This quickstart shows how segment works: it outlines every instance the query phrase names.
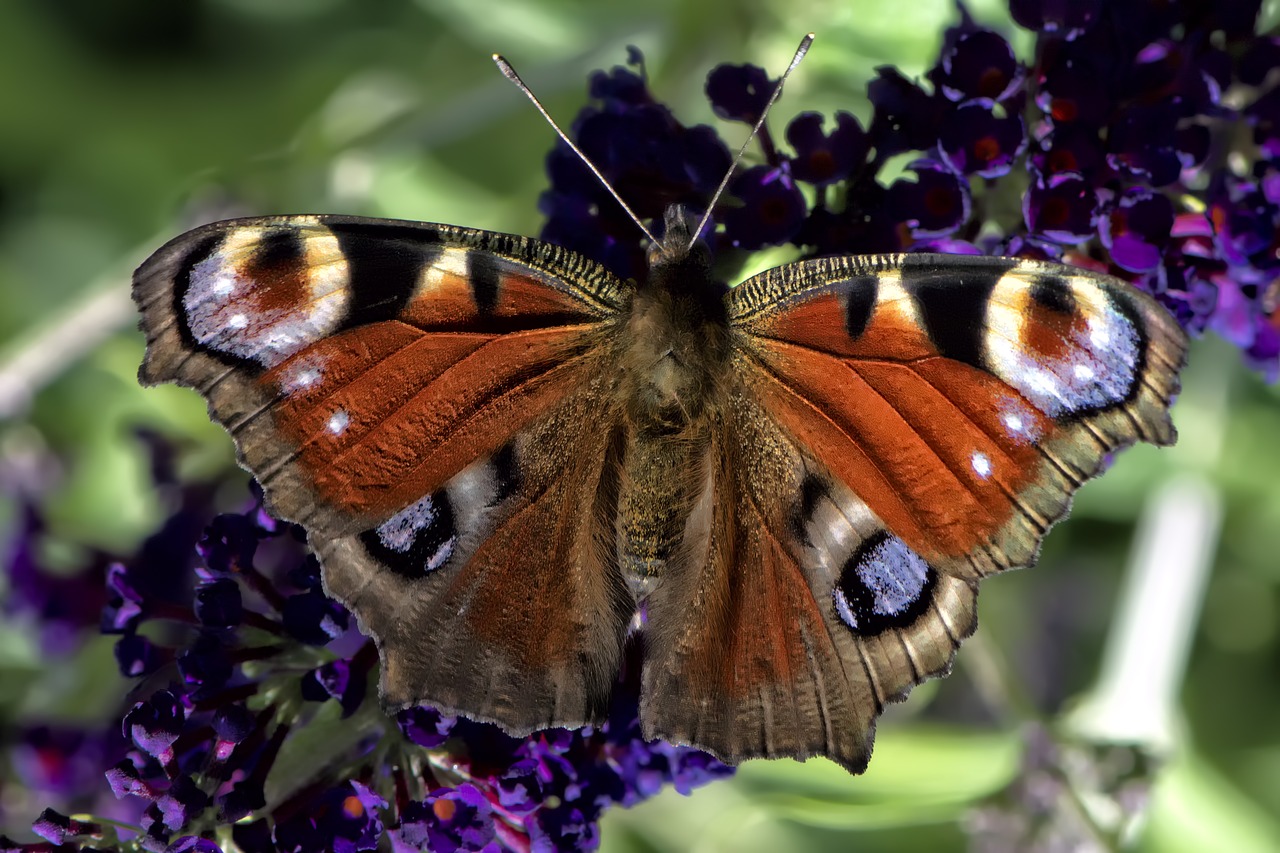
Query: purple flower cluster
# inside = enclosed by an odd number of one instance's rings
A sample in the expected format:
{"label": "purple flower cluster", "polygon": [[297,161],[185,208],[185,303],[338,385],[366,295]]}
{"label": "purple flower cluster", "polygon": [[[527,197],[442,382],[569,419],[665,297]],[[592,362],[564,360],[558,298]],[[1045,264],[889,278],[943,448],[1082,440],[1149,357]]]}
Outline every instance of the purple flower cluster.
{"label": "purple flower cluster", "polygon": [[[371,688],[378,657],[373,642],[351,627],[347,611],[322,594],[318,564],[306,550],[301,529],[271,519],[258,500],[248,512],[216,515],[195,545],[194,583],[185,606],[153,594],[155,564],[147,559],[107,565],[100,630],[117,636],[116,655],[122,675],[145,678],[146,696],[125,711],[115,749],[93,751],[108,787],[127,808],[111,812],[109,820],[81,820],[47,808],[32,827],[47,843],[20,845],[0,837],[0,851],[56,849],[48,845],[78,844],[85,849],[215,853],[227,837],[241,850],[303,852],[394,849],[543,851],[592,848],[598,843],[597,820],[608,805],[638,803],[672,781],[683,792],[732,770],[697,750],[643,741],[638,730],[638,679],[620,682],[608,722],[597,729],[545,731],[524,739],[510,737],[494,726],[446,716],[422,706],[387,718]],[[68,754],[49,732],[32,731],[24,754],[48,758],[31,773],[67,773]],[[141,552],[166,551],[157,540],[174,535],[191,545],[185,526],[169,524]],[[316,749],[315,738],[354,732],[337,750]]]}
{"label": "purple flower cluster", "polygon": [[[1015,21],[1039,34],[1033,64],[1019,63],[1005,38],[968,18],[946,32],[940,58],[921,83],[883,67],[867,89],[873,112],[865,127],[851,113],[802,113],[788,122],[781,147],[766,124],[758,135],[760,162],[740,168],[715,214],[721,228],[707,237],[714,255],[729,269],[742,251],[791,243],[800,255],[925,251],[998,254],[1054,259],[1111,272],[1152,293],[1193,333],[1212,329],[1238,346],[1248,362],[1274,380],[1280,370],[1280,87],[1272,70],[1280,66],[1280,39],[1254,35],[1260,0],[1164,3],[1130,0],[1055,3],[1016,0],[1010,4]],[[660,222],[662,209],[673,202],[704,211],[730,152],[716,132],[707,126],[686,127],[653,99],[636,58],[631,67],[596,73],[589,88],[593,101],[572,124],[579,142],[639,215]],[[540,202],[549,219],[542,235],[633,277],[645,271],[639,231],[562,144],[547,157],[551,186]],[[720,66],[709,75],[705,91],[720,118],[754,124],[776,82],[761,67]]]}

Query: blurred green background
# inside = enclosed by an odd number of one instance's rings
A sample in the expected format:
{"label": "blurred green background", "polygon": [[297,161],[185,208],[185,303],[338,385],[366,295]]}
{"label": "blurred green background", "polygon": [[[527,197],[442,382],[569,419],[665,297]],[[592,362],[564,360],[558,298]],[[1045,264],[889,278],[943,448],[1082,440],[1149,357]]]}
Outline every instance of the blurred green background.
{"label": "blurred green background", "polygon": [[[583,104],[588,72],[624,62],[628,43],[644,50],[653,91],[687,123],[716,122],[701,91],[705,74],[719,62],[752,62],[780,71],[804,31],[819,37],[774,114],[775,129],[800,110],[850,110],[866,119],[865,84],[882,63],[916,77],[935,60],[942,31],[957,15],[952,0],[681,2],[398,0],[7,0],[0,8],[0,453],[9,477],[31,459],[55,533],[44,546],[50,563],[72,573],[84,545],[126,552],[163,517],[132,430],[149,425],[180,442],[186,477],[213,478],[231,466],[231,442],[208,422],[198,396],[172,387],[141,391],[133,378],[143,350],[126,291],[129,271],[159,243],[200,222],[240,214],[337,212],[420,219],[535,235],[544,156],[554,137],[528,103],[494,70],[489,54],[502,51],[563,122]],[[606,850],[964,850],[972,807],[1017,781],[1028,726],[1040,719],[1059,732],[1109,730],[1109,719],[1072,712],[1097,682],[1102,662],[1126,623],[1117,616],[1137,519],[1172,479],[1188,477],[1222,514],[1222,530],[1205,545],[1211,558],[1202,601],[1174,627],[1191,646],[1168,730],[1168,761],[1154,779],[1153,806],[1139,843],[1145,850],[1280,850],[1280,398],[1218,341],[1198,343],[1175,416],[1184,439],[1176,450],[1128,452],[1105,478],[1081,491],[1073,518],[1050,535],[1040,566],[984,585],[979,637],[966,644],[953,677],[921,687],[884,719],[870,773],[853,779],[830,763],[757,762],[685,799],[671,790],[636,809],[610,812],[602,828]],[[0,624],[0,721],[105,720],[129,686],[116,675],[106,637],[49,668],[28,629]],[[1010,25],[1001,1],[970,2],[975,17],[1005,31],[1025,59],[1033,40]],[[8,789],[4,819],[20,830],[40,806]],[[1159,572],[1138,594],[1159,609],[1164,587]],[[0,543],[11,534],[14,507],[0,506]],[[719,125],[728,141],[741,140],[744,127]],[[1149,650],[1177,662],[1176,648]]]}

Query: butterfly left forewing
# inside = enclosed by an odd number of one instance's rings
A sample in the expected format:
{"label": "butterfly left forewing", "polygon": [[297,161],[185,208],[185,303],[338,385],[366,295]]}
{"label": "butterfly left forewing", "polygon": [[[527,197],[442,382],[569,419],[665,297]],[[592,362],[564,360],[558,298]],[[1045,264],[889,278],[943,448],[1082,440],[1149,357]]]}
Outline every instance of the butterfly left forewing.
{"label": "butterfly left forewing", "polygon": [[326,588],[351,607],[382,648],[384,695],[392,705],[429,700],[519,729],[597,720],[617,665],[632,605],[616,567],[601,558],[617,461],[611,442],[618,415],[609,386],[610,337],[626,292],[619,280],[580,256],[533,240],[439,225],[329,216],[242,219],[205,226],[171,241],[138,269],[133,286],[148,344],[142,382],[177,381],[205,395],[213,418],[232,433],[241,463],[257,477],[275,514],[305,526],[324,566]]}

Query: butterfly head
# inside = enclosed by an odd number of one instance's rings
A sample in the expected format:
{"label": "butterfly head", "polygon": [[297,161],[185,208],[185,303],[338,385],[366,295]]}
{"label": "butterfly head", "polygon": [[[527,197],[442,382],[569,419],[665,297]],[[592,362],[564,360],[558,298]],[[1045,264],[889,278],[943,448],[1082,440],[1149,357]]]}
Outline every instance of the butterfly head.
{"label": "butterfly head", "polygon": [[662,237],[651,244],[647,254],[650,268],[677,266],[690,262],[703,266],[709,266],[710,262],[709,251],[704,241],[694,238],[694,233],[701,219],[682,205],[674,204],[667,207],[664,216],[664,227]]}

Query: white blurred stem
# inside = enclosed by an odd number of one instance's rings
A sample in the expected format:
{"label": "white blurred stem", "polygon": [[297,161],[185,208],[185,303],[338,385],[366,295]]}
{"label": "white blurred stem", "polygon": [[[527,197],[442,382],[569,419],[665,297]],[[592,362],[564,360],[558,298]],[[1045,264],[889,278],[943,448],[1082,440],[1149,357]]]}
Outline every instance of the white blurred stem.
{"label": "white blurred stem", "polygon": [[1140,519],[1128,572],[1104,655],[1099,681],[1069,718],[1069,727],[1090,740],[1139,745],[1158,752],[1166,752],[1174,745],[1177,699],[1219,535],[1222,511],[1220,494],[1204,477],[1194,473],[1184,473],[1166,483],[1152,496]]}
{"label": "white blurred stem", "polygon": [[100,282],[88,288],[77,303],[42,327],[35,330],[0,354],[0,420],[17,417],[25,412],[38,392],[107,339],[129,324],[137,314],[127,288],[117,277],[104,287]]}

